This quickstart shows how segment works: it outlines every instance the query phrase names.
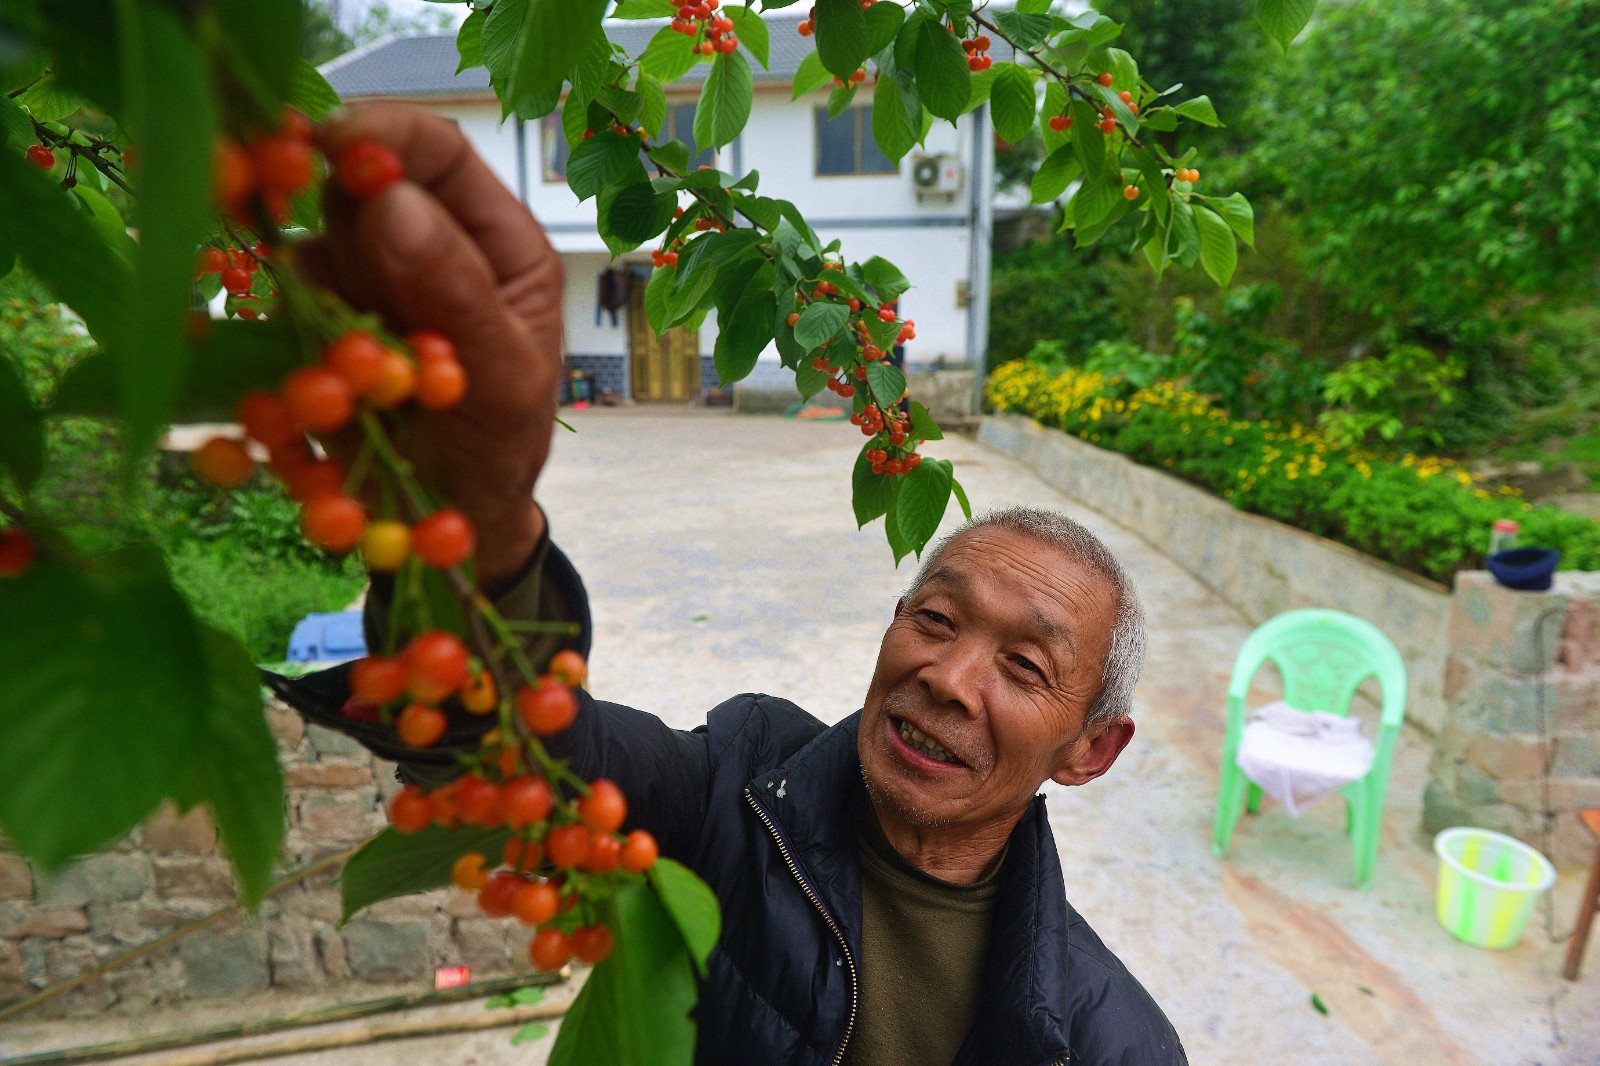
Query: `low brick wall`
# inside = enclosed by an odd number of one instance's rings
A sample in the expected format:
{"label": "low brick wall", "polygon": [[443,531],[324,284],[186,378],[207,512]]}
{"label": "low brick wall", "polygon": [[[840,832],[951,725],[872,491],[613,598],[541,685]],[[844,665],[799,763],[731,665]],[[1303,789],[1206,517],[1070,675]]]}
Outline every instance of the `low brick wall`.
{"label": "low brick wall", "polygon": [[1407,719],[1436,734],[1444,720],[1443,678],[1447,647],[1446,623],[1450,598],[1445,588],[1331,541],[1237,509],[1207,491],[1014,413],[985,417],[979,433],[979,442],[1022,461],[1049,484],[1136,532],[1241,610],[1255,624],[1293,608],[1320,607],[1342,610],[1371,621],[1396,644],[1408,668]]}
{"label": "low brick wall", "polygon": [[[277,988],[306,990],[337,983],[342,998],[360,998],[363,984],[429,983],[435,966],[467,964],[477,977],[511,972],[513,959],[523,959],[528,935],[514,922],[486,919],[472,899],[448,890],[376,904],[341,929],[339,887],[335,874],[324,874],[289,888],[263,904],[257,916],[227,918],[37,1009],[36,1017],[141,1011],[203,997],[247,994]],[[236,897],[231,871],[204,809],[181,817],[165,808],[109,852],[88,857],[47,881],[14,854],[0,853],[0,1006],[70,978],[229,904]],[[384,826],[383,804],[398,788],[392,768],[343,735],[305,724],[294,712],[275,700],[267,708],[285,775],[287,832],[279,877],[359,843]]]}
{"label": "low brick wall", "polygon": [[1445,679],[1446,715],[1430,765],[1430,781],[1424,793],[1424,830],[1431,833],[1455,825],[1473,825],[1508,833],[1542,849],[1546,795],[1554,816],[1549,857],[1558,863],[1588,863],[1594,854],[1594,838],[1578,824],[1576,810],[1600,807],[1600,573],[1559,572],[1549,593],[1521,592],[1500,587],[1485,571],[1458,574],[1449,620],[1450,652]]}

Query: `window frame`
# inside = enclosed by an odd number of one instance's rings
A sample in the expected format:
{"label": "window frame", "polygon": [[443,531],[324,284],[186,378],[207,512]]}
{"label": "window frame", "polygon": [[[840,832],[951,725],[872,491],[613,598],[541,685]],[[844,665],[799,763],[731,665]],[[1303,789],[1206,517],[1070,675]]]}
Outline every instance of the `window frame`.
{"label": "window frame", "polygon": [[[833,119],[827,119],[828,106],[814,105],[810,122],[813,142],[813,178],[820,179],[853,178],[883,178],[900,176],[900,162],[883,159],[891,164],[889,170],[862,170],[862,158],[866,140],[871,138],[871,119],[872,101],[849,105]],[[822,172],[822,126],[838,121],[848,112],[853,112],[855,123],[853,150],[853,170]],[[871,141],[875,150],[877,142]]]}

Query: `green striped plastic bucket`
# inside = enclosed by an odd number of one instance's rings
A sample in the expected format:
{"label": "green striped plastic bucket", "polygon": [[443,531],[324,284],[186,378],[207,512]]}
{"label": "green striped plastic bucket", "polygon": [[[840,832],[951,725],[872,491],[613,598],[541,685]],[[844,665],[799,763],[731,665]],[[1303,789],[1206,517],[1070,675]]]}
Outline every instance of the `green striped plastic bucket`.
{"label": "green striped plastic bucket", "polygon": [[1433,847],[1440,860],[1437,897],[1437,917],[1446,930],[1467,943],[1490,949],[1508,949],[1519,940],[1540,895],[1551,887],[1557,874],[1548,860],[1540,852],[1509,836],[1480,828],[1463,827],[1446,829],[1436,836]]}

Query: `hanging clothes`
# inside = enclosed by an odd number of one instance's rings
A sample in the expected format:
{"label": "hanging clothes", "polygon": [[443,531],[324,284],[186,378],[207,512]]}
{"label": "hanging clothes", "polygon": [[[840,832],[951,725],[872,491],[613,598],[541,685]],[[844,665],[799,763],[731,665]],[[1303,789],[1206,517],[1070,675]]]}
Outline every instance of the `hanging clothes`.
{"label": "hanging clothes", "polygon": [[609,312],[612,326],[620,325],[618,311],[628,305],[630,279],[627,272],[611,267],[601,272],[598,277],[595,317],[595,325],[602,325],[602,313]]}

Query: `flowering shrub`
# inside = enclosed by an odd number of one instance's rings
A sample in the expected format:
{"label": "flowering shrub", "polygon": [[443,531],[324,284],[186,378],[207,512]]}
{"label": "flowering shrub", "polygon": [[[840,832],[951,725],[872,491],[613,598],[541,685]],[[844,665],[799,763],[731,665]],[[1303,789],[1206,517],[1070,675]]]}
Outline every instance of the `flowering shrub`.
{"label": "flowering shrub", "polygon": [[1560,550],[1564,569],[1600,569],[1600,524],[1551,507],[1533,507],[1513,489],[1488,490],[1452,460],[1408,454],[1393,459],[1353,448],[1339,448],[1314,429],[1292,423],[1239,420],[1203,396],[1167,379],[1140,388],[1116,374],[1081,368],[1054,370],[1023,361],[1000,366],[989,378],[986,395],[994,410],[1022,412],[1049,426],[1169,472],[1218,493],[1241,509],[1276,519],[1437,580],[1447,581],[1455,571],[1475,566],[1486,550],[1491,521],[1511,516],[1523,524],[1523,543]]}

